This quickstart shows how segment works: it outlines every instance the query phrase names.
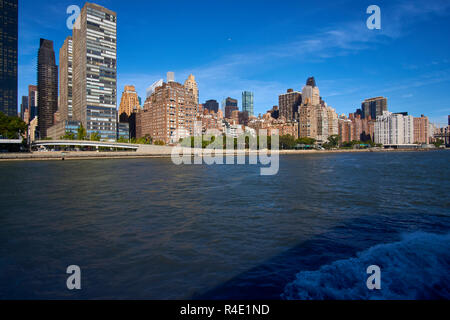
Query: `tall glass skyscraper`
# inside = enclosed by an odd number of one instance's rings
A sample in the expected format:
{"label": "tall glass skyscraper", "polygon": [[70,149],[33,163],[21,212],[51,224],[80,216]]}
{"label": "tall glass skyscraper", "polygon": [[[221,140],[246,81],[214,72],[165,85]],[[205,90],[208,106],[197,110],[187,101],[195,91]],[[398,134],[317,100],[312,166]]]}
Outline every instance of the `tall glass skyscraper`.
{"label": "tall glass skyscraper", "polygon": [[254,115],[254,95],[253,93],[248,91],[244,91],[242,94],[242,111],[244,112],[248,112],[249,117]]}
{"label": "tall glass skyscraper", "polygon": [[53,44],[53,41],[44,39],[40,39],[40,47],[38,53],[38,87],[38,119],[39,137],[42,139],[47,137],[47,130],[53,125],[54,115],[58,108],[58,68],[56,64],[55,55]]}
{"label": "tall glass skyscraper", "polygon": [[98,5],[90,3],[86,3],[77,19],[76,26],[78,23],[80,28],[73,28],[73,119],[81,121],[82,125],[86,128],[88,135],[98,132],[104,141],[116,141],[117,127],[117,53],[117,17],[116,13]]}
{"label": "tall glass skyscraper", "polygon": [[17,99],[17,63],[18,41],[18,0],[0,0],[0,111],[10,116],[17,116],[17,108],[18,104]]}

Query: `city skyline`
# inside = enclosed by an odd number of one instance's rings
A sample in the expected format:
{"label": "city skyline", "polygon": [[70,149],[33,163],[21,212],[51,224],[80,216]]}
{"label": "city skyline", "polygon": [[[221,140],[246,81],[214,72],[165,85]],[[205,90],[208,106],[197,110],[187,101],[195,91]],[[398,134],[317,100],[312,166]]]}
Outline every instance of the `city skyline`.
{"label": "city skyline", "polygon": [[[255,114],[263,114],[274,105],[278,105],[278,96],[290,88],[300,92],[305,78],[312,76],[319,80],[323,97],[340,114],[353,112],[367,98],[382,96],[389,98],[391,110],[395,112],[407,111],[416,117],[425,112],[434,123],[445,124],[450,110],[445,104],[449,97],[446,88],[450,79],[450,67],[446,49],[445,33],[437,35],[450,11],[450,5],[442,1],[435,1],[425,6],[417,1],[399,2],[394,5],[380,1],[383,19],[382,30],[368,30],[365,24],[368,15],[364,12],[368,4],[343,1],[338,4],[327,4],[319,9],[312,4],[297,3],[286,1],[293,9],[302,5],[304,10],[294,15],[285,12],[285,22],[275,22],[282,12],[274,3],[262,2],[247,21],[241,21],[225,27],[219,23],[213,23],[210,31],[206,31],[195,22],[195,17],[204,11],[193,12],[204,5],[204,10],[214,10],[221,16],[231,12],[237,17],[241,15],[236,9],[236,2],[210,4],[206,6],[205,1],[189,5],[183,1],[176,3],[190,12],[189,18],[175,17],[171,27],[152,36],[151,46],[143,41],[145,34],[167,15],[156,16],[157,12],[170,12],[164,9],[168,4],[156,2],[138,3],[134,6],[126,6],[116,1],[95,1],[118,13],[118,92],[126,85],[134,85],[140,97],[145,97],[145,90],[152,83],[163,77],[167,69],[174,71],[178,78],[186,79],[191,73],[196,77],[200,92],[199,101],[214,99],[220,101],[229,96],[238,98],[245,89],[255,93]],[[35,83],[33,69],[37,38],[43,36],[55,42],[55,48],[60,48],[71,32],[66,26],[68,1],[60,1],[49,4],[40,3],[44,10],[44,17],[38,21],[33,15],[35,3],[24,0],[20,2],[19,19],[19,97],[26,95],[27,85]],[[255,22],[263,17],[269,20],[262,33]],[[140,17],[147,6],[151,7],[151,19]],[[430,33],[438,37],[427,49],[421,48],[430,42]],[[314,19],[325,13],[336,19]],[[349,11],[343,15],[341,3],[347,4]],[[169,50],[176,43],[185,50]],[[419,18],[416,26],[409,23],[410,18]],[[143,46],[142,50],[134,50],[133,42]],[[183,32],[173,33],[183,23]],[[49,20],[45,16],[51,13],[53,18]],[[431,50],[439,44],[441,50]],[[305,16],[302,23],[299,15]],[[80,1],[77,5],[83,6],[84,2]],[[247,8],[251,3],[243,3]]]}

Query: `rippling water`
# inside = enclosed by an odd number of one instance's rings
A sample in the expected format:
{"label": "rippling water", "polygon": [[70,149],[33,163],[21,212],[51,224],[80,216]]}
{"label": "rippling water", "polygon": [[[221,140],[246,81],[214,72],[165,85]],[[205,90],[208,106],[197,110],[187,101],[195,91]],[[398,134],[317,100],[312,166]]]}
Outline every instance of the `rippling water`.
{"label": "rippling water", "polygon": [[[95,160],[56,162],[0,162],[0,299],[92,299],[196,299],[380,299],[450,298],[450,218],[450,151],[428,152],[295,155],[281,156],[278,176],[260,176],[258,166],[174,166],[169,159]],[[365,289],[366,269],[372,263],[382,268],[382,290],[374,293]],[[66,290],[66,267],[78,264],[82,270],[82,291],[73,292]]]}

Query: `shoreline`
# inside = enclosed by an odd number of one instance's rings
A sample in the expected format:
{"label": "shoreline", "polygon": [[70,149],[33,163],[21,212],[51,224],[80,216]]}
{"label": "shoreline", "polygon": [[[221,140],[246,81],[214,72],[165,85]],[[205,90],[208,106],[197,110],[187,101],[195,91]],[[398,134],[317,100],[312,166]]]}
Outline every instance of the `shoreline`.
{"label": "shoreline", "polygon": [[[0,162],[17,161],[57,161],[90,160],[115,159],[135,159],[144,158],[153,159],[171,158],[171,149],[167,148],[167,152],[162,153],[150,152],[92,152],[88,151],[84,152],[64,152],[64,156],[61,152],[43,152],[0,154]],[[356,149],[342,150],[280,150],[276,153],[280,155],[310,155],[331,154],[354,153],[379,153],[402,152],[427,152],[445,150],[449,150],[448,148],[446,149],[375,149],[377,150],[367,149],[360,150]],[[235,151],[222,154],[225,156],[232,154],[235,156],[243,154]],[[250,152],[245,150],[245,155],[253,154],[258,151]]]}

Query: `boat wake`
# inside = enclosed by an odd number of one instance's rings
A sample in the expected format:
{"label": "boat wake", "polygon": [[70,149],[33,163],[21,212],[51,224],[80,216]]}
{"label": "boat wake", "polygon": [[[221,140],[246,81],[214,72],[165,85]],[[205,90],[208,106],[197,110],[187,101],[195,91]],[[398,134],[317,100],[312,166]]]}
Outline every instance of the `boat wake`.
{"label": "boat wake", "polygon": [[[360,299],[364,300],[377,299],[399,300],[426,299],[450,299],[450,234],[434,234],[417,232],[412,234],[404,235],[401,241],[387,244],[380,244],[360,253],[354,258],[336,261],[315,271],[303,271],[297,274],[295,280],[287,285],[281,298],[291,300],[322,300],[326,299],[349,300]],[[366,272],[367,268],[372,265],[378,265],[381,269],[381,290],[370,291],[365,284],[369,276]]]}

